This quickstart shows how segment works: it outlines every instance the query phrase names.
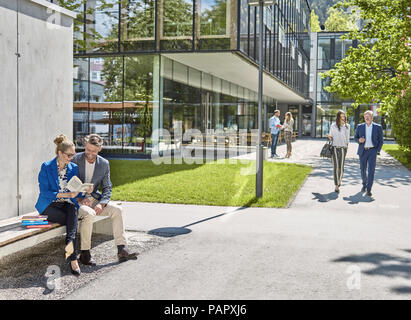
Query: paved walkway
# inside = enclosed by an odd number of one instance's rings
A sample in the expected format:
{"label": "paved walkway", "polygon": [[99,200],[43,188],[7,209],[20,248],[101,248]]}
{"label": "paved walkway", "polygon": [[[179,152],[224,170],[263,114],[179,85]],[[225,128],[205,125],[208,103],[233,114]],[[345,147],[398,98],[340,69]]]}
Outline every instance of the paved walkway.
{"label": "paved walkway", "polygon": [[[124,203],[126,228],[159,235],[167,239],[163,244],[141,254],[138,260],[125,263],[70,295],[69,299],[341,299],[411,299],[411,205],[409,199],[411,195],[411,173],[383,151],[378,160],[372,198],[360,194],[361,182],[355,144],[350,144],[340,196],[333,192],[332,167],[330,160],[320,159],[318,155],[324,142],[320,140],[298,140],[293,144],[294,150],[292,158],[269,160],[310,164],[316,167],[303,185],[289,209],[246,208],[140,203]],[[279,155],[285,154],[285,145],[278,147]]]}

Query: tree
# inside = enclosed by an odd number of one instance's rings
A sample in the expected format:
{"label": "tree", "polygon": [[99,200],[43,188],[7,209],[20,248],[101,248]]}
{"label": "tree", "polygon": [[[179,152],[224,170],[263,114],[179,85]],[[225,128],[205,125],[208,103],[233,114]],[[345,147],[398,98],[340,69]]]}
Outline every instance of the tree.
{"label": "tree", "polygon": [[[403,99],[399,100],[397,104],[393,108],[389,115],[389,120],[391,121],[394,132],[394,135],[397,143],[405,149],[411,151],[411,92],[409,89],[407,93]],[[411,152],[408,153],[408,155],[411,156]]]}
{"label": "tree", "polygon": [[410,73],[411,51],[410,41],[411,37],[411,8],[408,0],[347,0],[336,7],[357,7],[360,11],[360,16],[366,23],[365,29],[352,31],[346,35],[342,36],[342,39],[350,39],[358,42],[358,46],[349,50],[345,58],[332,69],[322,75],[322,77],[331,77],[331,85],[325,88],[329,91],[337,93],[345,99],[354,99],[353,107],[357,107],[359,104],[380,103],[380,110],[383,114],[390,113],[400,100],[404,98],[406,93],[410,86]]}
{"label": "tree", "polygon": [[332,7],[328,9],[328,17],[325,23],[325,30],[330,32],[347,31],[353,31],[357,30],[356,25],[355,16],[349,14],[345,12],[340,8],[336,8]]}
{"label": "tree", "polygon": [[319,18],[316,14],[314,9],[311,10],[310,21],[310,28],[311,32],[320,32],[321,30],[320,25]]}
{"label": "tree", "polygon": [[319,18],[320,24],[320,25],[324,23],[326,21],[328,14],[327,15],[327,10],[341,0],[309,0],[310,5],[311,9],[315,11]]}

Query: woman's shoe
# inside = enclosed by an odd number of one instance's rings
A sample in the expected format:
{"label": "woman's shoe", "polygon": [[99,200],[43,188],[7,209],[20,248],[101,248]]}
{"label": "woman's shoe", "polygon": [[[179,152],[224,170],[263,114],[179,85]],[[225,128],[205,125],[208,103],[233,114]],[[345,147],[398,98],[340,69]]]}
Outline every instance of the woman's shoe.
{"label": "woman's shoe", "polygon": [[[69,264],[70,270],[73,275],[80,276],[81,272],[80,267],[77,268],[79,269],[73,269],[72,266],[72,261],[69,261]],[[75,259],[74,261],[76,261]]]}
{"label": "woman's shoe", "polygon": [[338,193],[340,192],[339,188],[337,185],[335,188],[335,192]]}

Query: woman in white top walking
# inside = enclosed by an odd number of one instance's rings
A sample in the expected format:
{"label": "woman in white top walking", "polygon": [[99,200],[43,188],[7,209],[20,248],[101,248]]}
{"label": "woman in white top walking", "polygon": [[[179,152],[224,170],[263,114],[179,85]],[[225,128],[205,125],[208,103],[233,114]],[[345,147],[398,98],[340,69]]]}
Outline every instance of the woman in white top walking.
{"label": "woman in white top walking", "polygon": [[328,139],[332,139],[333,152],[332,155],[333,168],[334,176],[335,192],[339,193],[344,169],[345,158],[347,153],[350,136],[350,127],[348,123],[346,123],[346,117],[345,112],[341,110],[337,112],[336,121],[331,125],[329,134],[327,135]]}
{"label": "woman in white top walking", "polygon": [[289,158],[291,156],[292,146],[291,147],[292,139],[293,127],[294,121],[291,112],[287,112],[285,115],[285,120],[283,125],[284,131],[284,138],[287,145],[287,153],[285,157],[285,158]]}

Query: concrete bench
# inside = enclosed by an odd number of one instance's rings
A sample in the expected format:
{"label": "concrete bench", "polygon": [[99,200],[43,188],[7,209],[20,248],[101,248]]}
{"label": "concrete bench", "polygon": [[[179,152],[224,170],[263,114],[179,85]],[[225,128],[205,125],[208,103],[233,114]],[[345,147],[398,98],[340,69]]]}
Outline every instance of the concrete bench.
{"label": "concrete bench", "polygon": [[[52,224],[51,227],[45,228],[41,228],[27,229],[21,226],[21,216],[16,217],[0,221],[0,259],[7,256],[22,250],[36,245],[47,240],[66,234],[66,226],[62,226],[57,223]],[[113,235],[111,220],[108,216],[94,216],[93,233]],[[37,215],[37,212],[32,212],[24,215]]]}

